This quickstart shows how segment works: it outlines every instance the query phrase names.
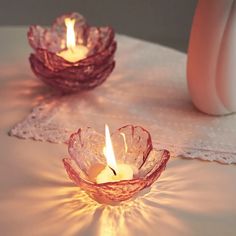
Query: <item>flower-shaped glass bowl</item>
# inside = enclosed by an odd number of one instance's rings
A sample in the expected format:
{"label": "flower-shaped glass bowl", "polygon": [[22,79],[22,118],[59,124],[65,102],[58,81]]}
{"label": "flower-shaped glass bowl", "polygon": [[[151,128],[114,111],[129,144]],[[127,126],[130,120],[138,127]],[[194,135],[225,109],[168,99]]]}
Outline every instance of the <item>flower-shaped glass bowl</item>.
{"label": "flower-shaped glass bowl", "polygon": [[[103,83],[112,71],[115,65],[114,56],[116,49],[116,43],[114,39],[114,30],[110,27],[92,27],[87,24],[84,17],[77,13],[71,13],[57,18],[51,28],[43,28],[40,26],[34,25],[30,26],[28,33],[28,39],[29,43],[34,50],[29,59],[30,61],[31,67],[36,76],[48,85],[64,92],[75,92],[80,90],[91,89]],[[65,20],[66,18],[75,19],[74,31],[75,30],[76,45],[82,45],[87,47],[88,51],[86,58],[73,62],[68,61],[58,55],[57,54],[66,49],[66,31]]]}
{"label": "flower-shaped glass bowl", "polygon": [[127,125],[115,131],[111,137],[117,162],[130,165],[134,171],[133,179],[129,180],[124,180],[116,182],[108,182],[99,184],[92,180],[90,176],[90,171],[93,166],[98,165],[106,165],[106,161],[103,153],[103,149],[105,145],[105,137],[94,130],[92,128],[80,129],[70,137],[68,147],[70,158],[64,158],[63,162],[70,179],[74,181],[77,185],[87,192],[91,197],[100,202],[111,203],[127,200],[135,195],[141,190],[151,185],[160,175],[165,168],[170,156],[169,151],[165,150],[159,150],[153,149],[152,144],[151,137],[148,131],[139,126]]}

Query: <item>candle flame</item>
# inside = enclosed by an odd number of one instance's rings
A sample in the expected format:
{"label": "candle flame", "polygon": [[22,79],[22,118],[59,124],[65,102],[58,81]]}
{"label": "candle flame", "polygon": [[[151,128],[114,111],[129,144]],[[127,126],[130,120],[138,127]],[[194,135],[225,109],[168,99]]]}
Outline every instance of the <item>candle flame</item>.
{"label": "candle flame", "polygon": [[66,44],[67,48],[73,50],[73,49],[76,45],[74,26],[75,22],[75,19],[66,18],[65,20],[66,30]]}
{"label": "candle flame", "polygon": [[109,128],[107,124],[105,126],[105,146],[103,150],[107,163],[107,165],[115,171],[117,170],[117,167],[116,160],[113,148],[112,142],[111,140]]}

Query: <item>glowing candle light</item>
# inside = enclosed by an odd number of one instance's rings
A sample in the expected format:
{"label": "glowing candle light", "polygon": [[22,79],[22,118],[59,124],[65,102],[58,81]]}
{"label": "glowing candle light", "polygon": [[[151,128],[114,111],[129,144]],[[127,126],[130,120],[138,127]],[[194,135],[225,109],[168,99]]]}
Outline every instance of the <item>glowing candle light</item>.
{"label": "glowing candle light", "polygon": [[105,125],[105,143],[104,154],[107,162],[107,166],[102,170],[100,172],[95,179],[97,183],[114,182],[124,180],[129,180],[133,178],[133,170],[130,165],[124,164],[117,164],[113,148],[109,129],[107,125]]}
{"label": "glowing candle light", "polygon": [[85,58],[87,58],[86,57],[88,53],[88,49],[86,46],[80,45],[76,45],[76,40],[75,33],[74,29],[75,19],[66,18],[65,20],[66,30],[67,28],[66,35],[66,43],[67,49],[62,51],[59,53],[56,54],[61,57],[62,57],[66,60],[74,63]]}

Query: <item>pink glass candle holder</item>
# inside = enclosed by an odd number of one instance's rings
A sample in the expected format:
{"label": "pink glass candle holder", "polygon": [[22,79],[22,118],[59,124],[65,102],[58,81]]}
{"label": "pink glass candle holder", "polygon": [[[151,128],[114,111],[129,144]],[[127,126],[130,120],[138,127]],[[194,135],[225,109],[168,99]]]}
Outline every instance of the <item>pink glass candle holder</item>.
{"label": "pink glass candle holder", "polygon": [[[70,92],[75,92],[80,90],[91,89],[103,83],[107,78],[114,68],[115,64],[114,58],[114,54],[116,50],[116,43],[114,39],[114,30],[110,27],[92,27],[87,24],[84,17],[77,13],[71,13],[57,18],[51,28],[44,28],[36,25],[30,26],[28,33],[28,39],[29,43],[34,50],[29,59],[32,69],[36,76],[48,85],[59,90],[67,93]],[[86,49],[86,57],[77,61],[70,61],[59,55],[62,52],[67,49],[67,27],[65,23],[68,18],[74,20],[74,39],[76,45]],[[72,47],[72,52],[74,52]]]}
{"label": "pink glass candle holder", "polygon": [[126,200],[131,198],[144,188],[151,186],[160,175],[165,168],[170,156],[169,151],[165,150],[157,150],[153,148],[151,137],[148,131],[139,126],[127,125],[115,131],[111,136],[113,147],[117,162],[130,166],[133,170],[133,178],[128,180],[124,180],[113,182],[97,183],[91,170],[97,169],[99,171],[107,165],[104,155],[105,137],[91,128],[80,129],[70,137],[68,147],[70,158],[64,158],[63,161],[64,165],[70,179],[77,185],[87,192],[91,197],[99,202],[110,204]]}

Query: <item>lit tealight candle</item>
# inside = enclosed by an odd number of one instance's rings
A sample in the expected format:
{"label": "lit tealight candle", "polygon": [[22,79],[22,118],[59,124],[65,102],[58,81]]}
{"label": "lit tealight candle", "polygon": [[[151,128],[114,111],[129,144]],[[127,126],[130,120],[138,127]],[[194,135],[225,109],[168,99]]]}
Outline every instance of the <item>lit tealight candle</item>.
{"label": "lit tealight candle", "polygon": [[86,46],[80,45],[76,45],[76,40],[74,29],[75,19],[66,18],[65,20],[66,30],[67,28],[66,37],[66,43],[67,49],[62,51],[59,53],[56,54],[61,57],[62,57],[66,60],[74,63],[85,58],[87,58],[86,57],[88,53],[88,49]]}
{"label": "lit tealight candle", "polygon": [[98,183],[115,182],[123,180],[129,180],[133,178],[133,171],[132,167],[127,164],[117,164],[116,161],[114,152],[111,140],[109,129],[107,125],[105,127],[105,143],[104,154],[106,158],[107,162],[107,166],[106,167],[101,169],[101,167],[96,169],[99,169],[97,176],[95,177],[95,181]]}
{"label": "lit tealight candle", "polygon": [[129,165],[125,164],[118,164],[116,168],[115,172],[109,167],[107,166],[97,175],[96,180],[97,183],[114,182],[115,182],[123,180],[129,180],[133,178],[133,171],[131,167]]}

